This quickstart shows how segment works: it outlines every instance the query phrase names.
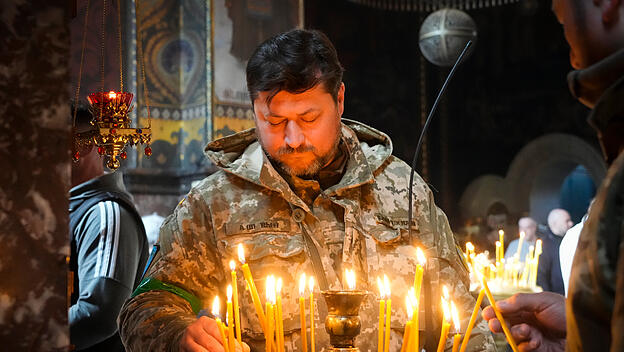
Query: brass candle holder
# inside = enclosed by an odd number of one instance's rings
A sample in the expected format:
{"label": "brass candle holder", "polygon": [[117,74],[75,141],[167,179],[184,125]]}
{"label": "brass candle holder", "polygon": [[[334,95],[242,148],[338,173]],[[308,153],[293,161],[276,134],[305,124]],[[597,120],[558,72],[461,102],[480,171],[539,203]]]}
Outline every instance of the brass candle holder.
{"label": "brass candle holder", "polygon": [[359,311],[362,301],[369,292],[358,290],[346,290],[342,291],[323,291],[322,294],[325,300],[328,310],[328,315],[325,321],[325,331],[329,334],[331,346],[328,351],[343,352],[359,352],[359,350],[355,345],[355,338],[360,334],[361,326],[361,321],[359,315]]}

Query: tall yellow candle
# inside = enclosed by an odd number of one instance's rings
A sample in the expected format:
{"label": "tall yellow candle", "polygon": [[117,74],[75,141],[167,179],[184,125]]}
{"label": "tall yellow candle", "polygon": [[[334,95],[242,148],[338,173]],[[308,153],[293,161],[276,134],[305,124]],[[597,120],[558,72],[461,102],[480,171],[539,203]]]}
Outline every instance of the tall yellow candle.
{"label": "tall yellow candle", "polygon": [[311,352],[315,352],[315,333],[314,312],[315,307],[314,300],[314,296],[313,294],[315,282],[314,277],[310,277],[309,280],[310,302],[310,338]]}
{"label": "tall yellow candle", "polygon": [[501,228],[498,232],[499,236],[499,241],[501,245],[501,258],[505,257],[504,256],[504,249],[505,251],[504,242],[504,236],[505,234],[503,230]]}
{"label": "tall yellow candle", "polygon": [[525,237],[525,233],[526,232],[522,231],[519,236],[518,245],[516,253],[518,260],[519,260],[523,244],[523,242]]}
{"label": "tall yellow candle", "polygon": [[[424,271],[424,267],[427,261],[423,251],[420,247],[417,247],[416,252],[417,263],[416,268],[416,278],[414,287],[413,308],[414,311],[412,321],[412,328],[413,332],[412,335],[413,345],[415,349],[419,348],[419,310],[418,302],[420,302],[421,291],[422,285],[422,280]],[[470,248],[472,252],[474,248],[470,242]]]}
{"label": "tall yellow candle", "polygon": [[440,338],[439,343],[437,348],[437,352],[443,352],[450,327],[450,314],[448,304],[446,300],[442,296],[441,302],[443,313],[442,326]]}
{"label": "tall yellow candle", "polygon": [[496,308],[496,303],[492,294],[489,289],[486,279],[482,277],[481,280],[486,295],[491,305],[494,310],[495,314],[501,325],[508,342],[514,352],[518,352],[518,348],[504,319],[501,313],[497,307]]}
{"label": "tall yellow candle", "polygon": [[388,277],[384,273],[384,292],[387,298],[386,301],[386,312],[385,333],[384,348],[384,352],[389,352],[390,337],[391,329],[390,331],[391,323],[391,290],[390,283]]}
{"label": "tall yellow candle", "polygon": [[223,324],[220,318],[220,301],[218,296],[216,296],[213,301],[212,308],[212,313],[215,318],[223,343],[222,345],[223,345],[225,352],[230,352],[228,341]]}
{"label": "tall yellow candle", "polygon": [[265,342],[265,348],[266,352],[271,352],[273,351],[272,347],[275,346],[274,337],[274,313],[273,309],[275,301],[275,278],[271,275],[269,275],[266,280],[266,319]]}
{"label": "tall yellow candle", "polygon": [[284,340],[283,319],[282,302],[281,298],[282,280],[281,278],[278,278],[276,284],[276,308],[277,306],[276,315],[277,336],[278,344],[278,348],[277,346],[279,352],[284,352]]}
{"label": "tall yellow candle", "polygon": [[385,296],[383,284],[378,276],[377,281],[379,289],[380,294],[379,309],[378,335],[378,352],[383,352],[384,340],[384,327],[385,305]]}
{"label": "tall yellow candle", "polygon": [[299,286],[299,305],[300,313],[301,335],[301,340],[303,352],[307,352],[308,348],[307,343],[307,330],[306,323],[305,300],[305,296],[306,276],[304,272],[300,277]]}
{"label": "tall yellow candle", "polygon": [[232,299],[233,289],[231,285],[228,285],[227,290],[227,313],[226,320],[228,325],[229,347],[230,351],[235,351],[235,346],[234,325],[233,310]]}
{"label": "tall yellow candle", "polygon": [[465,352],[470,336],[478,315],[479,310],[485,294],[485,290],[481,289],[479,293],[478,297],[466,330],[465,335],[460,348],[460,352]]}
{"label": "tall yellow candle", "polygon": [[453,302],[451,300],[451,313],[454,326],[454,329],[455,333],[453,337],[453,343],[452,352],[457,352],[460,346],[460,337],[461,339],[460,330],[460,321],[457,309]]}
{"label": "tall yellow candle", "polygon": [[495,245],[496,247],[496,263],[499,263],[501,258],[501,245],[500,241],[496,241]]}
{"label": "tall yellow candle", "polygon": [[536,242],[536,246],[534,256],[534,261],[532,269],[533,269],[533,273],[531,283],[531,287],[535,287],[536,285],[537,274],[539,262],[539,258],[542,253],[542,241],[543,240],[539,239]]}
{"label": "tall yellow candle", "polygon": [[412,321],[413,317],[413,310],[411,300],[408,294],[406,297],[406,305],[407,319],[404,331],[403,339],[402,343],[401,352],[405,352],[407,350],[409,352],[412,351],[409,349],[411,337],[411,331],[413,323]]}
{"label": "tall yellow candle", "polygon": [[235,269],[236,267],[235,263],[232,259],[229,264],[231,270],[231,274],[233,293],[233,301],[234,319],[236,331],[236,338],[239,343],[242,343],[241,330],[241,325],[239,304],[238,293],[237,274]]}
{"label": "tall yellow candle", "polygon": [[244,248],[243,248],[242,244],[238,244],[238,252],[239,260],[242,264],[241,269],[242,270],[250,292],[251,294],[253,303],[260,323],[263,330],[266,334],[266,319],[264,311],[252,276],[249,267],[245,262]]}
{"label": "tall yellow candle", "polygon": [[412,314],[412,322],[409,339],[408,352],[416,352],[419,348],[419,321],[417,317],[419,309],[419,301],[416,297],[415,291],[413,288],[409,290],[408,295],[412,308],[413,313]]}

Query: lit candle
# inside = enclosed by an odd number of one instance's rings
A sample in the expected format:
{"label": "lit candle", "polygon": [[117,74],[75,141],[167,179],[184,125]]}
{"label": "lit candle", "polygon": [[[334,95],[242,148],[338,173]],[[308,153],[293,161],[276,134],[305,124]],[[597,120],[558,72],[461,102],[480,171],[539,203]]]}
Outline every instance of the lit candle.
{"label": "lit candle", "polygon": [[536,242],[536,246],[534,256],[534,261],[532,269],[533,269],[532,276],[533,276],[531,282],[531,287],[536,287],[536,283],[538,267],[539,263],[539,257],[542,253],[542,241],[543,240],[539,239]]}
{"label": "lit candle", "polygon": [[384,292],[386,296],[386,310],[385,335],[384,348],[384,352],[389,352],[390,337],[391,329],[390,331],[391,319],[391,290],[390,283],[388,277],[384,273]]}
{"label": "lit candle", "polygon": [[459,348],[461,335],[460,334],[460,322],[457,309],[456,308],[453,301],[451,301],[451,309],[452,321],[453,319],[455,333],[453,339],[453,343],[452,352],[457,352]]}
{"label": "lit candle", "polygon": [[442,326],[440,338],[439,343],[437,348],[437,352],[442,352],[444,349],[449,329],[450,329],[450,314],[447,300],[442,296],[441,302],[443,313]]}
{"label": "lit candle", "polygon": [[495,314],[499,321],[501,325],[508,342],[514,352],[518,352],[518,348],[503,317],[501,313],[497,307],[493,296],[489,289],[486,279],[482,277],[481,280],[485,293],[489,300],[491,305],[494,310]]}
{"label": "lit candle", "polygon": [[272,352],[272,347],[274,344],[274,314],[273,309],[275,301],[275,279],[273,275],[269,275],[266,280],[266,319],[265,342],[265,348],[266,352]]}
{"label": "lit candle", "polygon": [[222,322],[220,318],[220,303],[219,298],[220,297],[216,296],[213,301],[212,309],[212,313],[215,318],[222,340],[222,344],[224,348],[225,352],[229,352],[228,340],[225,331],[225,329]]}
{"label": "lit candle", "polygon": [[354,271],[350,269],[346,269],[345,272],[345,276],[348,290],[355,290],[356,286],[356,277]]}
{"label": "lit candle", "polygon": [[485,290],[481,289],[478,296],[477,300],[467,327],[465,335],[460,348],[460,352],[465,352],[470,336],[472,330],[476,321],[477,316],[482,302],[485,294]]}
{"label": "lit candle", "polygon": [[314,302],[314,298],[313,294],[315,281],[314,282],[314,277],[310,277],[309,280],[310,302],[310,336],[311,352],[315,352],[315,334],[314,313],[315,306]]}
{"label": "lit candle", "polygon": [[384,325],[385,303],[385,296],[383,284],[380,278],[377,276],[377,281],[379,288],[380,295],[379,308],[379,314],[378,337],[378,352],[383,352],[384,340]]}
{"label": "lit candle", "polygon": [[236,330],[236,338],[239,343],[242,343],[241,330],[240,311],[239,306],[238,293],[237,276],[235,268],[235,264],[234,260],[230,260],[229,265],[231,270],[231,274],[233,293],[233,300],[234,318]]}
{"label": "lit candle", "polygon": [[501,259],[504,258],[504,236],[505,234],[503,230],[501,228],[498,232],[499,236],[499,240],[501,245]]}
{"label": "lit candle", "polygon": [[409,350],[410,340],[412,339],[411,334],[411,329],[413,325],[412,318],[413,320],[413,311],[411,299],[410,299],[409,294],[406,298],[406,304],[407,320],[404,331],[403,339],[402,343],[401,352],[405,352],[408,348],[408,352],[412,352]]}
{"label": "lit candle", "polygon": [[492,281],[495,277],[497,273],[497,269],[495,265],[494,264],[490,264],[489,267],[490,274],[489,276]]}
{"label": "lit candle", "polygon": [[[419,346],[419,307],[417,304],[420,300],[421,291],[424,268],[426,264],[426,258],[423,252],[420,247],[417,247],[416,252],[416,256],[417,260],[414,289],[413,308],[414,312],[412,320],[412,328],[414,332],[412,334],[413,344],[417,349]],[[470,242],[471,250],[474,250],[474,248]]]}
{"label": "lit candle", "polygon": [[496,263],[499,263],[501,258],[501,245],[500,241],[496,241],[495,245],[496,247]]}
{"label": "lit candle", "polygon": [[520,232],[518,244],[517,250],[516,254],[518,259],[519,260],[522,247],[525,236],[525,232],[523,231],[521,232]]}
{"label": "lit candle", "polygon": [[111,90],[108,94],[109,99],[115,99],[116,97],[116,92],[112,91]]}
{"label": "lit candle", "polygon": [[282,304],[281,299],[282,279],[278,277],[276,284],[276,295],[277,293],[276,302],[277,306],[276,316],[277,335],[278,343],[278,351],[284,352],[284,340],[283,319]]}
{"label": "lit candle", "polygon": [[260,323],[263,330],[266,335],[266,319],[264,311],[252,276],[249,267],[245,262],[244,248],[243,248],[242,244],[238,244],[238,254],[239,260],[242,264],[241,269],[242,270],[249,289],[251,293],[253,303]]}
{"label": "lit candle", "polygon": [[301,335],[301,340],[302,344],[303,352],[307,352],[308,347],[307,346],[307,331],[306,324],[305,301],[305,296],[306,276],[304,272],[300,277],[299,286],[299,305],[300,313]]}
{"label": "lit candle", "polygon": [[408,293],[408,297],[410,300],[413,313],[412,316],[412,325],[410,331],[408,350],[408,352],[416,352],[419,348],[419,320],[415,318],[418,313],[419,309],[419,301],[416,296],[414,288],[411,288]]}
{"label": "lit candle", "polygon": [[228,285],[227,290],[227,313],[226,320],[228,325],[229,349],[231,351],[235,351],[235,344],[234,327],[233,329],[234,323],[233,313],[232,298],[233,290],[231,285]]}

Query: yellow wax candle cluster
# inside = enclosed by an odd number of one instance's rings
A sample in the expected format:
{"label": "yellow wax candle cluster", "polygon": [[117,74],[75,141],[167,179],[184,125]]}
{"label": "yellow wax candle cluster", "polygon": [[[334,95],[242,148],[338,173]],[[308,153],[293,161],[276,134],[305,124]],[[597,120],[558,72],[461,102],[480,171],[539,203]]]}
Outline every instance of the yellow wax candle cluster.
{"label": "yellow wax candle cluster", "polygon": [[284,337],[283,316],[281,290],[282,290],[283,282],[281,278],[276,279],[274,275],[269,275],[266,280],[266,309],[266,319],[265,344],[266,352],[284,352],[285,348],[284,343]]}
{"label": "yellow wax candle cluster", "polygon": [[542,240],[537,240],[535,246],[529,246],[529,253],[524,257],[524,262],[520,261],[520,249],[525,236],[524,233],[520,233],[519,248],[517,252],[512,256],[504,259],[504,232],[500,231],[500,240],[496,242],[496,256],[494,262],[490,259],[487,251],[475,254],[474,247],[470,242],[466,243],[466,251],[464,254],[471,272],[471,291],[474,291],[480,284],[477,278],[478,274],[486,277],[491,283],[494,292],[514,292],[519,289],[530,289],[536,291],[540,291],[536,284],[539,261],[539,257],[542,253]]}
{"label": "yellow wax candle cluster", "polygon": [[390,283],[388,277],[384,273],[383,278],[383,282],[378,276],[377,278],[380,294],[380,300],[378,342],[378,352],[388,352],[389,350],[391,327],[391,292]]}
{"label": "yellow wax candle cluster", "polygon": [[225,352],[231,352],[228,341],[228,337],[226,333],[226,329],[220,317],[220,301],[218,296],[216,296],[213,301],[212,308],[212,314],[214,317],[218,327]]}

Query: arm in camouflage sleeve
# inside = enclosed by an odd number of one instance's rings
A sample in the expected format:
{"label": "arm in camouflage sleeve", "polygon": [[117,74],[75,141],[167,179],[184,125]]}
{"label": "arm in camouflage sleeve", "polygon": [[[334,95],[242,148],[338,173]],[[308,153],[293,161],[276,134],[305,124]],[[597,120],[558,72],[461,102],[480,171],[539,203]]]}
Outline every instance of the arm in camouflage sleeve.
{"label": "arm in camouflage sleeve", "polygon": [[[460,313],[461,324],[461,328],[464,333],[468,323],[472,312],[476,303],[476,300],[469,291],[469,279],[467,267],[458,247],[456,243],[447,218],[443,211],[436,206],[434,202],[432,193],[429,191],[430,212],[432,228],[438,235],[437,247],[440,254],[440,281],[449,287],[451,297]],[[491,334],[486,323],[481,316],[480,311],[468,342],[467,351],[496,351],[496,347]],[[452,346],[452,339],[447,339],[446,350],[450,350]],[[431,302],[437,303],[435,299]]]}
{"label": "arm in camouflage sleeve", "polygon": [[[120,337],[129,351],[177,351],[179,342],[185,328],[196,320],[197,310],[206,307],[210,298],[217,293],[224,276],[216,250],[216,243],[211,223],[210,212],[200,193],[193,189],[177,207],[172,215],[167,218],[160,231],[160,250],[139,288],[123,306],[119,318]],[[139,290],[147,285],[149,288],[138,294]]]}

